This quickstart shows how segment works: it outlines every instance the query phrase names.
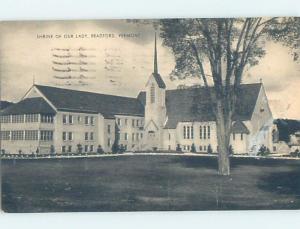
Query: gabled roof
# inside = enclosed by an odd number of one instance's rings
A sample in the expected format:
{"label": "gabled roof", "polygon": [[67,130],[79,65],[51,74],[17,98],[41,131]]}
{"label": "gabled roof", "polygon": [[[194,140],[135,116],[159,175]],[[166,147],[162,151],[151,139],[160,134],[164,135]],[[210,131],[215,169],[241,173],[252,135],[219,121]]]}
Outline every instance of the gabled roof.
{"label": "gabled roof", "polygon": [[234,123],[232,127],[232,133],[241,133],[248,134],[250,133],[248,129],[244,123],[241,121],[239,120],[235,122]]}
{"label": "gabled roof", "polygon": [[1,101],[0,99],[0,110],[2,110],[8,107],[9,106],[13,105],[14,103],[6,101]]}
{"label": "gabled roof", "polygon": [[[197,121],[201,122],[208,121],[215,121],[215,119],[210,101],[208,96],[208,92],[206,88],[202,87],[198,88],[191,88],[171,90],[166,90],[166,104],[168,120],[164,128],[171,129],[176,128],[178,122],[190,122]],[[242,84],[240,88],[240,92],[237,100],[236,107],[236,111],[233,116],[233,120],[239,120],[241,121],[250,120],[255,107],[261,86],[261,83],[255,84]],[[138,97],[142,104],[145,104],[145,98],[146,100],[145,92],[141,92]],[[210,90],[214,90],[211,87]]]}
{"label": "gabled roof", "polygon": [[8,115],[27,114],[54,114],[56,113],[54,109],[42,98],[40,97],[36,97],[38,98],[27,98],[19,102],[8,107],[0,112],[0,115]]}
{"label": "gabled roof", "polygon": [[35,86],[58,110],[65,111],[96,113],[100,113],[106,118],[111,118],[115,115],[121,115],[144,116],[144,108],[138,99],[134,98],[103,94],[74,90],[46,86],[36,85]]}

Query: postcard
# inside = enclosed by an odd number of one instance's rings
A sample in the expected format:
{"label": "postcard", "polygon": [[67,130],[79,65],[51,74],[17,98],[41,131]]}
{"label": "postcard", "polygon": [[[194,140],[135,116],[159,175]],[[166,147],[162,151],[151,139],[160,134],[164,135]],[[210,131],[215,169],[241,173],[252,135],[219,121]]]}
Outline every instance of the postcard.
{"label": "postcard", "polygon": [[36,21],[0,21],[0,72],[1,100],[0,113],[1,195],[2,211],[10,213],[61,212],[168,211],[245,210],[300,209],[300,102],[299,98],[300,74],[299,45],[300,19],[296,17],[259,17],[255,18],[189,18],[167,19]]}

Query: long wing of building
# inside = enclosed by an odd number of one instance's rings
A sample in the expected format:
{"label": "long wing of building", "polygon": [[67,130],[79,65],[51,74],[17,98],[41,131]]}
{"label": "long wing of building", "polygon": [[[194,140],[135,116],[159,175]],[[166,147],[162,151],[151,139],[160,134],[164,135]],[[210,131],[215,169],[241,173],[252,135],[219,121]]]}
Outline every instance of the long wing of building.
{"label": "long wing of building", "polygon": [[[209,98],[213,88],[207,89],[203,87],[168,90],[162,76],[158,73],[157,52],[155,44],[154,59],[154,70],[142,91],[135,97],[128,97],[80,91],[41,85],[33,85],[19,102],[4,109],[0,112],[1,130],[1,149],[6,152],[17,153],[48,153],[53,150],[57,153],[87,151],[95,152],[100,147],[106,151],[111,151],[113,145],[123,146],[126,150],[175,150],[178,146],[186,152],[191,150],[193,144],[195,151],[205,153],[210,148],[213,152],[217,152],[217,129],[212,108],[212,102]],[[244,84],[240,86],[235,112],[233,116],[232,132],[230,141],[235,153],[245,154],[246,153],[255,154],[262,144],[271,148],[272,140],[272,130],[273,119],[262,83]]]}

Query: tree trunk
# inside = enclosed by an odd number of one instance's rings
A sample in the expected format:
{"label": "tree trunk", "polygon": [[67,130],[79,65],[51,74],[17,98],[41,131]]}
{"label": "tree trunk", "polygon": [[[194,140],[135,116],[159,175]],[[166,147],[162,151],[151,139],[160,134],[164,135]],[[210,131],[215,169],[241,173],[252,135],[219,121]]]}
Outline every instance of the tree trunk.
{"label": "tree trunk", "polygon": [[217,131],[218,153],[218,170],[220,175],[230,175],[230,168],[229,151],[230,137],[231,117],[227,116],[229,115],[225,113],[224,105],[222,101],[218,100],[216,106],[217,104],[216,111],[216,123]]}

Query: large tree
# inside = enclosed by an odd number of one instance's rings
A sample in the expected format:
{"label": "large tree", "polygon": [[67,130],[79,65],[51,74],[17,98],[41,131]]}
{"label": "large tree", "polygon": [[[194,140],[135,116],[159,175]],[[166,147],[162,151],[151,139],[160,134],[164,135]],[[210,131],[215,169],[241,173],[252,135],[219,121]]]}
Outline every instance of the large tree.
{"label": "large tree", "polygon": [[[218,153],[219,174],[224,175],[230,175],[229,147],[232,125],[236,102],[240,92],[240,87],[245,69],[258,64],[260,58],[264,56],[265,52],[264,47],[267,40],[272,39],[276,41],[280,41],[296,49],[299,47],[299,18],[243,18],[239,19],[227,18],[222,19],[165,19],[155,22],[155,26],[159,25],[164,45],[170,47],[175,57],[176,63],[172,76],[180,78],[191,77],[200,77],[207,91],[215,117],[217,129]],[[294,52],[295,56],[297,60],[297,52]]]}

